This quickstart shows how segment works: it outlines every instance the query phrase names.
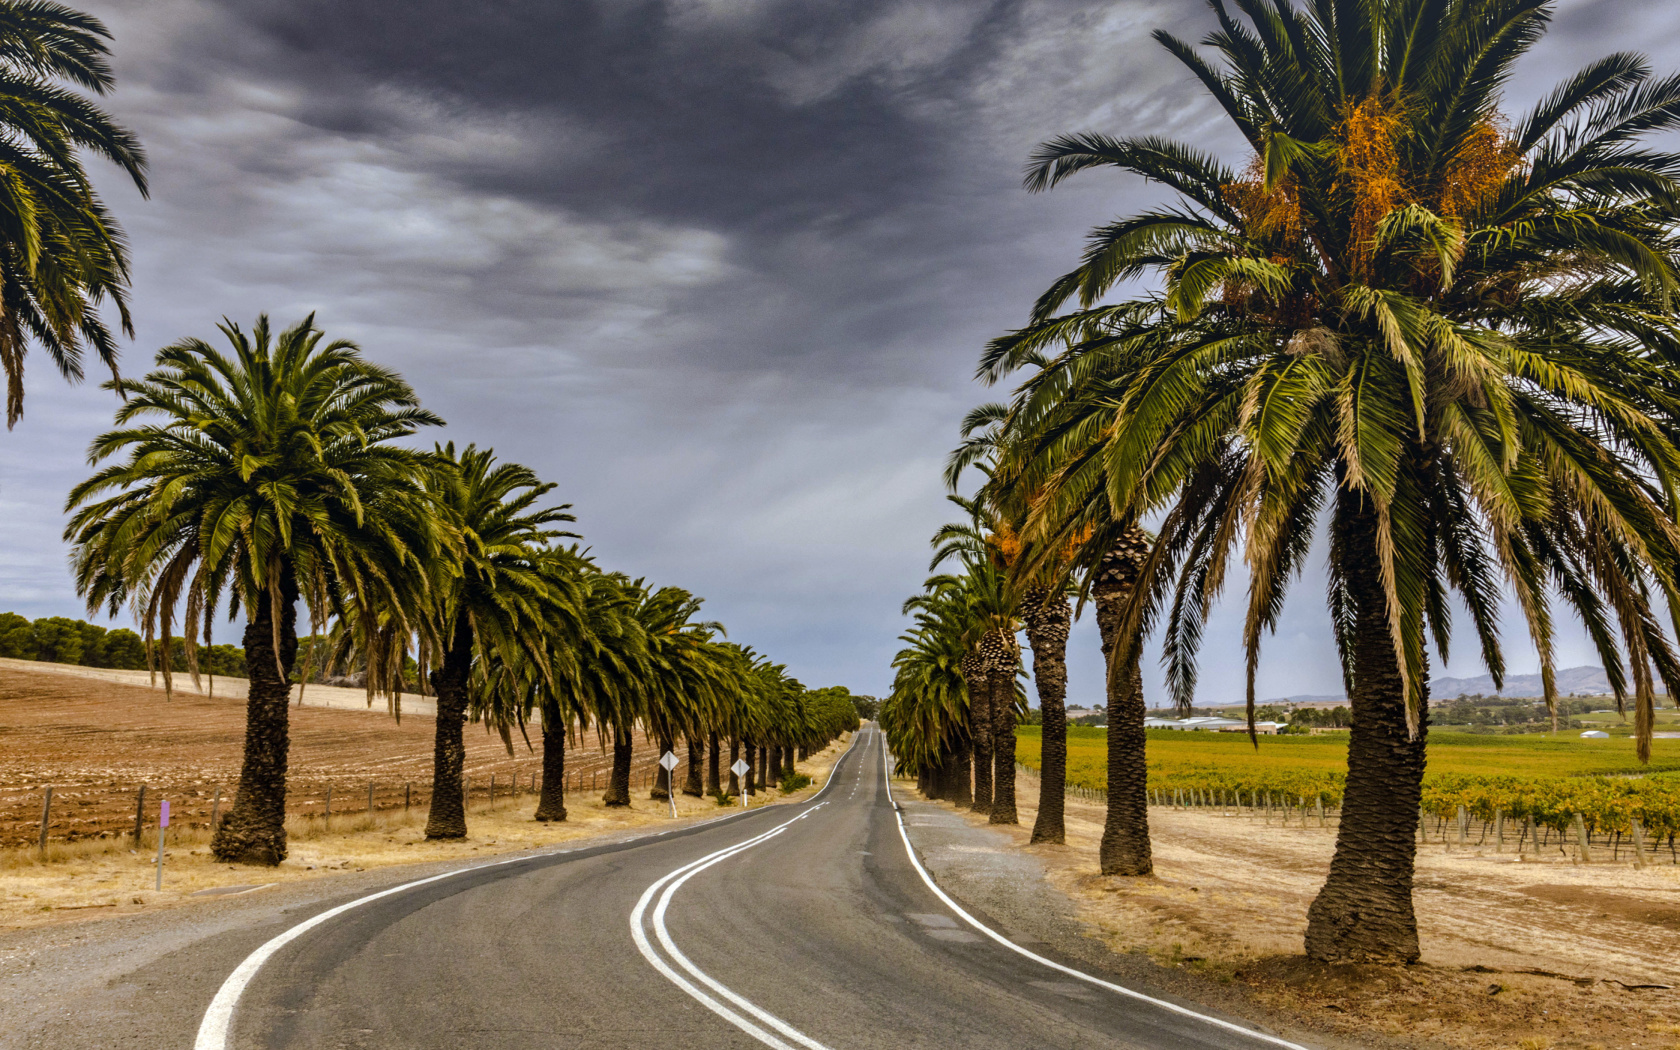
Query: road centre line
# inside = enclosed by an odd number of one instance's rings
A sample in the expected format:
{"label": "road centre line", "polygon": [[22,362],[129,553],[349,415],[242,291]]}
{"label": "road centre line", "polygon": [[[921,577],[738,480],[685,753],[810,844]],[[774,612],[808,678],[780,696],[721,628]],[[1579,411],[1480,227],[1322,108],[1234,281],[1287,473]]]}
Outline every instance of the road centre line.
{"label": "road centre line", "polygon": [[[234,1012],[242,995],[266,962],[282,948],[308,931],[362,905],[412,889],[456,876],[516,863],[576,852],[578,847],[567,848],[517,856],[501,860],[477,864],[406,883],[353,900],[323,912],[288,929],[266,942],[246,957],[224,981],[206,1010],[193,1044],[194,1050],[228,1050],[231,1046],[231,1028]],[[640,835],[633,838],[651,841],[674,830],[691,831],[722,821],[737,819],[746,813],[733,813],[679,829],[670,829],[651,835]]]}
{"label": "road centre line", "polygon": [[774,1050],[793,1050],[797,1049],[711,996],[680,975],[655,951],[643,927],[647,908],[657,892],[660,896],[652,921],[662,948],[689,974],[763,1024],[809,1050],[830,1050],[825,1046],[741,996],[699,969],[677,948],[663,920],[675,891],[693,875],[781,834],[787,828],[828,803],[817,801],[837,782],[840,763],[850,756],[862,733],[839,759],[823,788],[810,802],[816,803],[797,816],[749,840],[729,846],[673,870],[645,890],[630,917],[632,938],[642,956],[664,977],[708,1009]]}
{"label": "road centre line", "polygon": [[659,972],[679,988],[716,1014],[774,1050],[797,1050],[793,1046],[773,1035],[696,987],[673,969],[654,950],[642,926],[649,901],[664,888],[652,921],[661,944],[677,963],[691,975],[764,1024],[809,1050],[829,1050],[825,1046],[734,992],[699,969],[676,946],[664,924],[664,916],[674,891],[692,875],[779,835],[790,825],[820,808],[821,804],[758,836],[708,855],[668,873],[645,891],[631,915],[632,938],[641,954]]}
{"label": "road centre line", "polygon": [[1165,1010],[1203,1022],[1287,1050],[1309,1050],[1304,1046],[1163,1000],[1121,985],[1107,981],[1039,955],[1026,949],[981,923],[939,887],[921,863],[909,839],[900,806],[892,795],[890,764],[883,733],[881,741],[885,785],[908,859],[929,889],[964,921],[1005,948],[1056,971],[1125,996],[1151,1004]]}

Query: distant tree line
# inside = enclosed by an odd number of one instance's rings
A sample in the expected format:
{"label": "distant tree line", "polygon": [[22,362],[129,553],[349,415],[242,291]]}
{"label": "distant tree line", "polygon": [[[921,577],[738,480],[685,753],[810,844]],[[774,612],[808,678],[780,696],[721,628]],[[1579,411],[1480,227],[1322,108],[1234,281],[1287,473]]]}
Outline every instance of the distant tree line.
{"label": "distant tree line", "polygon": [[[148,667],[144,641],[135,631],[124,628],[109,629],[77,619],[65,617],[43,617],[32,621],[16,612],[0,613],[0,657],[113,669],[144,670]],[[198,661],[201,673],[244,678],[246,672],[245,656],[241,648],[231,645],[199,646]],[[171,649],[171,671],[185,673],[187,669],[184,650],[178,643]]]}

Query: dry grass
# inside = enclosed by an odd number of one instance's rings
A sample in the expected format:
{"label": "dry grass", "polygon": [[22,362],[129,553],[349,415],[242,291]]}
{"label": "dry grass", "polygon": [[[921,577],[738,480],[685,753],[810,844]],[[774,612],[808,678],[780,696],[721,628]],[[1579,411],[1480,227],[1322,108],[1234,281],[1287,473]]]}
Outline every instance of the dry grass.
{"label": "dry grass", "polygon": [[[205,891],[263,887],[349,871],[415,863],[462,860],[543,847],[652,826],[692,823],[726,814],[714,799],[679,796],[675,823],[668,802],[651,800],[640,790],[629,808],[602,806],[596,793],[567,795],[568,819],[562,823],[538,823],[531,818],[537,799],[530,795],[469,806],[469,837],[459,840],[428,842],[424,837],[425,809],[351,813],[330,818],[294,817],[287,824],[290,847],[288,861],[275,868],[221,864],[209,856],[207,828],[171,829],[165,844],[164,889],[155,890],[156,828],[146,831],[140,849],[133,849],[131,839],[51,843],[44,863],[33,849],[0,850],[0,926],[12,928],[188,904]],[[801,771],[813,776],[812,786],[786,796],[775,791],[762,805],[800,802],[821,789],[850,736],[800,764]]]}
{"label": "dry grass", "polygon": [[1068,800],[1066,846],[1026,846],[1036,812],[1037,778],[1019,780],[1020,827],[1003,829],[1046,864],[1049,882],[1069,895],[1094,935],[1117,952],[1144,954],[1161,964],[1240,988],[1263,1008],[1354,1041],[1379,1032],[1398,1044],[1485,1050],[1667,1047],[1674,1040],[1651,1034],[1680,1030],[1680,991],[1638,985],[1680,985],[1672,974],[1680,949],[1680,871],[1670,866],[1576,865],[1560,860],[1543,864],[1486,849],[1423,852],[1418,859],[1415,896],[1424,958],[1411,967],[1326,967],[1302,956],[1306,909],[1325,878],[1334,844],[1333,829],[1287,827],[1201,810],[1149,809],[1156,873],[1144,878],[1103,877],[1095,864],[1104,811],[1077,799]]}

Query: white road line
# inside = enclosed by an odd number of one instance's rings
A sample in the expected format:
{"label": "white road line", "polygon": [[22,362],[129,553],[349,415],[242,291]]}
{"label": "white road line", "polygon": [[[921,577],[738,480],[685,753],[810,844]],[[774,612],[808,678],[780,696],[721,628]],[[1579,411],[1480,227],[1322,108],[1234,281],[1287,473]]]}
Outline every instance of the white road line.
{"label": "white road line", "polygon": [[[733,991],[697,967],[676,945],[664,921],[674,893],[693,875],[781,834],[787,827],[819,810],[827,802],[817,802],[839,779],[838,768],[862,737],[861,732],[837,762],[825,786],[810,800],[815,803],[800,814],[751,839],[724,848],[675,869],[647,888],[630,916],[632,938],[639,952],[659,973],[705,1007],[767,1046],[780,1050],[796,1050],[795,1046],[774,1035],[768,1028],[808,1050],[830,1049]],[[659,898],[652,917],[655,934],[671,960],[698,981],[749,1015],[751,1020],[694,985],[674,968],[655,950],[644,928],[644,918],[657,893]]]}
{"label": "white road line", "polygon": [[[235,1008],[246,989],[264,964],[280,949],[310,930],[344,913],[370,902],[455,876],[537,858],[574,852],[575,846],[543,853],[527,854],[498,861],[478,864],[403,884],[356,899],[321,913],[290,928],[266,942],[244,959],[224,981],[206,1010],[194,1042],[194,1050],[227,1050],[231,1045],[231,1026]],[[722,820],[733,819],[741,814],[731,814],[691,826],[697,828]]]}
{"label": "white road line", "polygon": [[883,735],[881,744],[888,796],[892,803],[900,835],[910,862],[929,889],[963,920],[1005,948],[1056,971],[1125,996],[1151,1004],[1162,1009],[1206,1023],[1287,1050],[1309,1050],[1304,1046],[1172,1003],[1102,979],[1056,962],[1028,950],[981,923],[959,905],[936,884],[919,860],[908,836],[901,809],[891,793],[890,766]]}

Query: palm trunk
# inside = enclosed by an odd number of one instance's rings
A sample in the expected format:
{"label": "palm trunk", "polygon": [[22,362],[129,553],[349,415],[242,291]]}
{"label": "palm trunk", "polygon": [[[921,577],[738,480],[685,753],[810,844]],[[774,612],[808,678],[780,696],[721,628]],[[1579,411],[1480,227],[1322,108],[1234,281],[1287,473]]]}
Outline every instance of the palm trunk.
{"label": "palm trunk", "polygon": [[1021,603],[1021,611],[1032,656],[1032,670],[1041,710],[1042,738],[1039,806],[1030,842],[1065,843],[1065,779],[1067,750],[1067,725],[1065,704],[1067,680],[1066,647],[1071,627],[1071,606],[1065,594],[1058,589],[1054,596],[1037,587],[1028,590]]}
{"label": "palm trunk", "polygon": [[295,604],[299,593],[289,565],[282,566],[279,600],[279,653],[275,651],[275,623],[270,594],[264,591],[250,607],[251,616],[243,636],[249,679],[246,732],[239,787],[233,806],[219,824],[213,836],[211,851],[217,862],[277,865],[287,857],[287,840],[284,826],[289,744],[289,677],[297,652]]}
{"label": "palm trunk", "polygon": [[465,613],[457,613],[449,649],[445,652],[442,666],[430,675],[436,695],[436,713],[433,786],[425,834],[426,839],[465,838],[467,830],[462,784],[465,754],[463,731],[468,703],[467,689],[473,648],[473,630]]}
{"label": "palm trunk", "polygon": [[730,741],[729,758],[730,756],[727,784],[727,794],[731,796],[738,796],[742,793],[738,775],[735,771],[734,766],[739,761],[740,749],[740,741],[738,737],[731,736]]}
{"label": "palm trunk", "polygon": [[[671,797],[673,788],[672,772],[665,769],[663,765],[657,765],[650,797],[655,800],[667,800]],[[658,748],[658,754],[662,760],[665,753],[673,751],[673,741],[665,735],[661,735],[657,738]]]}
{"label": "palm trunk", "polygon": [[633,752],[634,729],[615,725],[614,730],[612,766],[607,787],[602,800],[603,804],[610,807],[631,806],[630,782]]}
{"label": "palm trunk", "polygon": [[970,805],[973,812],[990,813],[992,802],[992,763],[991,740],[993,720],[990,693],[990,682],[978,653],[971,653],[962,660],[962,674],[968,689],[970,705],[969,722],[972,744],[973,792]]}
{"label": "palm trunk", "polygon": [[687,767],[682,794],[693,797],[702,797],[703,759],[703,749],[700,739],[689,737],[687,741]]}
{"label": "palm trunk", "polygon": [[716,796],[722,794],[720,763],[720,742],[719,735],[714,731],[709,733],[707,745],[707,757],[705,790],[708,795]]}
{"label": "palm trunk", "polygon": [[[1107,669],[1107,808],[1099,852],[1100,871],[1106,875],[1146,875],[1152,873],[1152,853],[1148,826],[1145,715],[1141,669],[1141,639],[1128,646],[1120,645],[1126,604],[1140,581],[1142,565],[1149,553],[1149,537],[1135,525],[1125,531],[1100,564],[1092,590]],[[1129,653],[1117,667],[1123,649]]]}
{"label": "palm trunk", "polygon": [[929,768],[922,794],[930,800],[949,799],[954,791],[953,781],[955,774],[954,756],[947,750],[942,748],[937,759]]}
{"label": "palm trunk", "polygon": [[960,807],[971,806],[973,797],[971,777],[972,767],[971,745],[965,738],[953,747],[953,775],[952,792],[948,799],[955,805]]}
{"label": "palm trunk", "polygon": [[542,712],[542,788],[534,820],[546,822],[551,821],[562,822],[568,819],[564,801],[565,771],[566,723],[557,703],[546,706]]}
{"label": "palm trunk", "polygon": [[783,748],[783,777],[796,775],[796,748],[793,744]]}
{"label": "palm trunk", "polygon": [[1389,627],[1386,594],[1379,573],[1376,515],[1355,496],[1343,495],[1338,511],[1341,551],[1331,550],[1343,576],[1352,623],[1343,657],[1351,710],[1347,778],[1336,846],[1327,880],[1309,909],[1305,944],[1309,958],[1339,963],[1411,963],[1419,958],[1419,944],[1412,895],[1416,844],[1415,839],[1426,753],[1427,693],[1415,738],[1407,726],[1405,690]]}
{"label": "palm trunk", "polygon": [[760,744],[757,749],[755,786],[758,792],[762,793],[767,790],[769,769],[769,747]]}
{"label": "palm trunk", "polygon": [[989,824],[1018,824],[1015,792],[1016,766],[1016,730],[1015,684],[1019,665],[1019,652],[1012,637],[1008,636],[1008,656],[993,662],[989,675],[993,715],[993,796]]}
{"label": "palm trunk", "polygon": [[783,767],[782,748],[778,745],[773,745],[769,748],[767,768],[769,785],[777,785],[783,777]]}

